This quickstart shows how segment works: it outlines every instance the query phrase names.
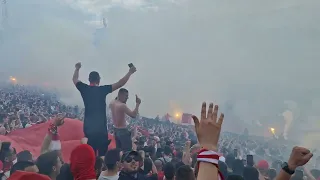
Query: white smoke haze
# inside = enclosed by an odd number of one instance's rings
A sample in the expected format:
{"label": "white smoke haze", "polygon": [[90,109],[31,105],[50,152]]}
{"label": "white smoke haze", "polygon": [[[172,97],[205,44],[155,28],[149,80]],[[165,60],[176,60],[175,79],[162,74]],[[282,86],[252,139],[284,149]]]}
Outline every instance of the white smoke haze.
{"label": "white smoke haze", "polygon": [[286,139],[287,141],[288,137],[288,133],[290,129],[292,121],[293,121],[293,113],[291,111],[287,110],[283,113],[284,120],[285,122],[283,132],[284,139]]}
{"label": "white smoke haze", "polygon": [[[301,123],[301,119],[308,119],[308,116],[319,117],[320,103],[313,103],[313,99],[320,99],[319,91],[320,87],[316,77],[320,75],[319,67],[320,63],[320,26],[318,22],[320,1],[316,0],[301,1],[297,0],[270,1],[248,0],[243,1],[227,0],[199,0],[195,1],[187,0],[176,1],[170,0],[58,0],[54,1],[28,0],[28,1],[7,1],[9,24],[1,34],[0,53],[0,72],[3,79],[13,75],[21,82],[41,84],[47,83],[60,91],[63,99],[69,103],[81,104],[81,98],[71,81],[75,62],[82,62],[83,67],[80,73],[80,79],[85,82],[90,71],[95,70],[101,74],[103,84],[115,82],[125,74],[128,69],[127,64],[131,62],[136,65],[138,71],[126,86],[130,92],[129,106],[133,106],[135,93],[142,97],[141,114],[153,117],[178,110],[199,115],[201,101],[213,101],[220,104],[222,110],[227,111],[224,129],[231,129],[237,123],[248,127],[250,133],[261,134],[262,131],[251,122],[259,122],[264,127],[274,127],[277,133],[282,134],[286,122],[279,115],[288,108],[282,103],[288,99],[296,102],[303,113],[297,120],[293,111],[294,119],[288,131],[288,139],[293,134],[302,133],[298,128],[311,129],[315,122]],[[100,39],[98,48],[93,44],[94,34],[102,26],[101,21],[104,16],[108,21],[108,25]],[[226,103],[233,105],[228,110]],[[108,98],[114,98],[115,93]],[[173,110],[171,104],[176,104]]]}

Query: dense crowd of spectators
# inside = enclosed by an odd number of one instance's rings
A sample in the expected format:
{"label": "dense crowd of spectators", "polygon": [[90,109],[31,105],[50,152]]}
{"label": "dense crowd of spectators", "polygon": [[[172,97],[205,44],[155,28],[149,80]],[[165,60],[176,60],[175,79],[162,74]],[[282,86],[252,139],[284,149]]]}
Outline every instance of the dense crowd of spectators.
{"label": "dense crowd of spectators", "polygon": [[4,134],[18,128],[25,128],[46,121],[54,116],[59,113],[66,113],[66,117],[75,118],[79,118],[81,111],[77,106],[68,106],[60,102],[55,93],[48,91],[42,89],[38,87],[30,86],[7,84],[3,83],[5,84],[0,85],[0,128],[1,126],[0,134]]}
{"label": "dense crowd of spectators", "polygon": [[[202,146],[198,142],[199,135],[195,132],[194,127],[175,124],[168,121],[163,122],[158,119],[150,119],[142,117],[127,121],[132,130],[133,152],[122,152],[117,149],[109,150],[104,157],[95,157],[94,153],[86,144],[86,138],[80,140],[83,144],[74,149],[70,158],[70,164],[65,163],[61,156],[60,149],[53,149],[52,144],[56,139],[57,127],[63,126],[63,119],[56,114],[65,113],[67,117],[80,119],[81,111],[77,106],[68,106],[60,102],[55,94],[36,87],[4,84],[0,88],[0,112],[1,134],[5,134],[17,128],[26,128],[34,124],[41,123],[53,118],[53,124],[49,129],[48,133],[44,140],[40,155],[35,162],[33,155],[27,150],[17,153],[14,148],[10,146],[10,142],[2,142],[0,153],[0,173],[3,179],[26,179],[29,174],[33,179],[88,180],[94,179],[105,180],[124,180],[128,179],[141,180],[147,179],[164,180],[195,180],[199,174],[197,160],[197,155]],[[292,147],[288,146],[284,140],[270,139],[255,139],[245,134],[237,134],[224,132],[220,135],[218,150],[220,156],[218,166],[221,173],[225,179],[266,180],[275,180],[277,175],[281,172],[281,163],[291,159],[290,154],[299,150],[295,149],[291,152]],[[309,179],[314,180],[320,178],[320,157],[311,163],[297,168],[294,175],[289,177],[295,180]],[[108,118],[108,132],[113,133],[112,121]],[[208,179],[218,180],[216,176]],[[35,176],[34,172],[44,176]],[[204,179],[202,174],[200,180]]]}

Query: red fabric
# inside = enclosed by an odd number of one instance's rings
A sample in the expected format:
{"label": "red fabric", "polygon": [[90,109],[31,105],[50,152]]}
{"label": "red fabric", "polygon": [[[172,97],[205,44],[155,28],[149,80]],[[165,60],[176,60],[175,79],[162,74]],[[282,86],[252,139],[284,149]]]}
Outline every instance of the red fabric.
{"label": "red fabric", "polygon": [[2,161],[0,159],[0,171],[2,171],[4,166]]}
{"label": "red fabric", "polygon": [[150,135],[148,131],[145,129],[138,126],[137,129],[141,134],[145,136],[149,136]]}
{"label": "red fabric", "polygon": [[[212,163],[212,164],[216,166],[217,170],[218,170],[219,180],[224,180],[224,177],[219,169],[218,165],[219,157],[216,152],[211,153],[213,154],[209,153],[212,155],[201,155],[202,151],[203,152],[209,151],[206,149],[201,149],[198,154],[197,157],[198,162],[197,163],[197,167],[199,170],[200,166],[200,162],[198,158],[207,158],[213,160]],[[216,159],[216,163],[214,163],[215,161]],[[210,161],[206,161],[204,162],[208,162]]]}
{"label": "red fabric", "polygon": [[[9,141],[12,143],[12,147],[16,148],[17,152],[20,152],[24,150],[29,150],[36,157],[40,156],[40,151],[43,140],[48,131],[48,129],[50,122],[45,122],[47,123],[37,124],[32,126],[28,128],[22,129],[18,129],[12,132],[5,136],[0,134],[0,141]],[[71,152],[74,148],[80,144],[80,140],[84,137],[83,128],[83,122],[73,119],[66,118],[64,125],[58,128],[61,143],[62,145],[62,150],[63,160],[68,163],[70,156]],[[112,140],[109,146],[109,149],[114,149],[116,146],[114,137],[109,133],[108,138]]]}
{"label": "red fabric", "polygon": [[158,180],[163,180],[164,178],[164,172],[162,171],[158,171]]}
{"label": "red fabric", "polygon": [[95,153],[92,147],[86,144],[81,144],[74,149],[71,154],[70,161],[70,168],[74,178],[74,180],[79,180],[96,179],[95,168]]}
{"label": "red fabric", "polygon": [[9,180],[49,180],[51,179],[47,176],[31,172],[19,171],[17,171],[11,175],[10,176],[8,179]]}
{"label": "red fabric", "polygon": [[11,167],[13,166],[13,162],[4,162],[3,165],[3,171],[5,172],[10,171]]}

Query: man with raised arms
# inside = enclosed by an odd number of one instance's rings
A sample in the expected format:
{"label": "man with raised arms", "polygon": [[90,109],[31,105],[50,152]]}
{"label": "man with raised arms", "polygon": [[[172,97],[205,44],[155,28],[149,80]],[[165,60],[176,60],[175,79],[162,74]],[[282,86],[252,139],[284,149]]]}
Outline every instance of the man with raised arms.
{"label": "man with raised arms", "polygon": [[109,144],[107,127],[106,106],[106,96],[110,93],[120,88],[126,84],[130,77],[137,70],[134,66],[130,68],[128,73],[116,83],[109,85],[104,85],[100,86],[100,76],[98,72],[92,71],[89,75],[89,85],[84,83],[79,80],[79,71],[81,67],[81,63],[76,63],[74,74],[72,79],[74,84],[81,94],[84,104],[85,108],[84,119],[84,132],[85,136],[88,140],[88,144],[93,147],[98,156],[102,156],[106,153]]}

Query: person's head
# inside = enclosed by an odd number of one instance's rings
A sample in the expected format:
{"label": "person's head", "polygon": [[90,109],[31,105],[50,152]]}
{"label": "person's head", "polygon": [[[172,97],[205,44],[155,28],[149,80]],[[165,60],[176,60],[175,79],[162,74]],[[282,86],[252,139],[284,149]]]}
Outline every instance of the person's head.
{"label": "person's head", "polygon": [[104,165],[103,159],[100,157],[96,157],[95,166],[95,170],[97,178],[99,177],[101,172]]}
{"label": "person's head", "polygon": [[[181,161],[176,162],[173,164],[175,164],[175,168],[178,169],[182,166],[186,165]],[[171,162],[172,162],[172,161],[171,160]]]}
{"label": "person's head", "polygon": [[242,176],[243,171],[244,167],[244,165],[242,160],[237,159],[233,162],[232,167],[232,169],[234,174]]}
{"label": "person's head", "polygon": [[225,163],[227,164],[228,168],[232,168],[233,163],[235,160],[235,159],[234,155],[230,154],[228,154],[225,159]]}
{"label": "person's head", "polygon": [[100,83],[100,76],[98,72],[94,71],[93,71],[91,72],[90,72],[89,76],[89,80],[90,84],[95,85],[99,85]]}
{"label": "person's head", "polygon": [[118,95],[117,100],[123,103],[126,103],[129,97],[129,93],[127,89],[123,88],[122,88],[118,91]]}
{"label": "person's head", "polygon": [[22,171],[33,172],[38,173],[39,171],[38,167],[35,164],[35,163],[27,161],[20,161],[16,163],[11,167],[10,173],[11,175],[18,170]]}
{"label": "person's head", "polygon": [[25,151],[22,151],[17,154],[17,162],[26,161],[33,162],[33,156],[31,152],[27,150],[23,150]]}
{"label": "person's head", "polygon": [[162,171],[163,167],[162,161],[160,160],[156,160],[154,161],[155,167],[156,167],[158,171]]}
{"label": "person's head", "polygon": [[40,175],[41,174],[46,175],[50,177],[57,177],[60,172],[60,169],[62,165],[61,161],[59,157],[59,153],[56,151],[52,151],[43,154],[39,156],[36,162],[37,167],[38,167]]}
{"label": "person's head", "polygon": [[105,156],[104,161],[105,164],[107,169],[109,170],[107,171],[118,171],[120,168],[120,150],[118,149],[112,149],[108,151]]}
{"label": "person's head", "polygon": [[142,161],[142,159],[140,155],[137,151],[126,152],[121,158],[121,160],[123,167],[123,171],[124,171],[131,174],[136,173],[137,173],[140,167],[138,163]]}
{"label": "person's head", "polygon": [[147,174],[145,175],[149,174],[152,169],[152,160],[150,158],[146,158],[144,161],[144,169],[143,170],[144,174]]}
{"label": "person's head", "polygon": [[233,175],[229,175],[227,179],[228,180],[244,180],[244,178],[242,176],[238,175],[231,174]]}
{"label": "person's head", "polygon": [[260,160],[256,165],[257,168],[260,173],[261,174],[265,176],[267,176],[267,172],[269,168],[269,163],[265,160]]}
{"label": "person's head", "polygon": [[12,162],[13,162],[14,158],[13,152],[9,150],[10,151],[6,151],[2,153],[3,157],[4,157],[4,161],[5,163]]}
{"label": "person's head", "polygon": [[87,144],[82,144],[78,146],[71,152],[70,159],[70,169],[75,179],[81,178],[86,179],[94,179],[96,178],[95,165],[96,158],[95,153],[92,147]]}
{"label": "person's head", "polygon": [[182,165],[184,166],[180,166],[177,170],[175,174],[175,180],[195,180],[195,176],[193,171],[191,167],[187,165]]}
{"label": "person's head", "polygon": [[32,172],[20,171],[16,171],[14,174],[10,175],[11,176],[7,179],[14,180],[12,179],[17,180],[51,180],[51,178],[45,175],[40,174]]}
{"label": "person's head", "polygon": [[218,164],[219,169],[222,174],[225,180],[226,178],[227,180],[228,174],[228,168],[226,164],[227,163],[225,163],[221,161],[219,161]]}
{"label": "person's head", "polygon": [[269,169],[267,173],[269,178],[269,180],[274,180],[277,174],[276,170],[271,168],[272,169]]}
{"label": "person's head", "polygon": [[165,146],[164,149],[164,155],[167,156],[172,156],[172,150],[169,146]]}
{"label": "person's head", "polygon": [[245,167],[243,172],[243,176],[245,180],[259,180],[259,173],[257,169],[253,167]]}
{"label": "person's head", "polygon": [[164,175],[166,180],[173,180],[175,176],[175,167],[173,163],[169,162],[165,164],[163,168]]}
{"label": "person's head", "polygon": [[64,163],[60,169],[60,173],[57,177],[56,180],[74,180],[74,178],[71,172],[70,165],[65,163],[65,165]]}

